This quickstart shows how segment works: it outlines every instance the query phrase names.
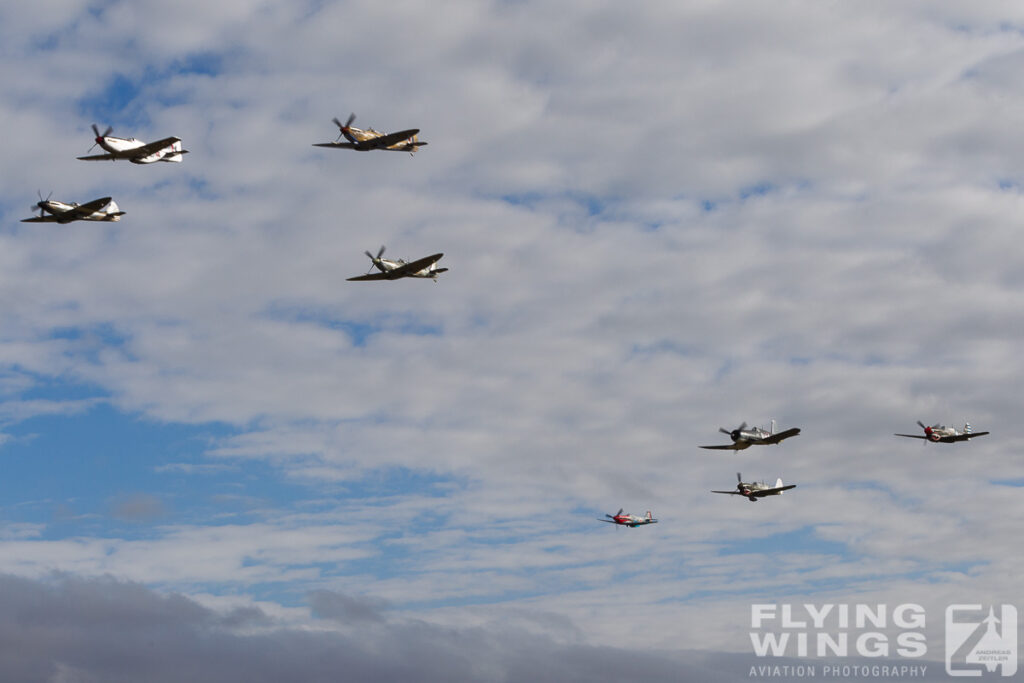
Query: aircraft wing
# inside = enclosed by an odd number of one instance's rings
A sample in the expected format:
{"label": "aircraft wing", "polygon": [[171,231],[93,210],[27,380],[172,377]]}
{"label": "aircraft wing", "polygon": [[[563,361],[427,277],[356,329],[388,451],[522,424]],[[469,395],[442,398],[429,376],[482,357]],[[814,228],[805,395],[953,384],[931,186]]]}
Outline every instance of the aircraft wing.
{"label": "aircraft wing", "polygon": [[903,437],[921,439],[926,440],[929,438],[926,436],[922,435],[900,434],[894,434],[894,435]]}
{"label": "aircraft wing", "polygon": [[699,447],[705,449],[726,450],[741,450],[747,448],[749,445],[749,443],[741,442],[737,442],[727,445],[705,446],[701,446]]}
{"label": "aircraft wing", "polygon": [[161,150],[169,147],[175,143],[180,142],[180,138],[174,137],[169,137],[161,140],[146,144],[140,147],[122,152],[123,156],[127,158],[140,158],[148,156]]}
{"label": "aircraft wing", "polygon": [[779,487],[775,487],[767,489],[762,489],[757,491],[753,491],[752,494],[756,497],[761,497],[778,493],[791,489],[797,486],[794,484]]}
{"label": "aircraft wing", "polygon": [[951,438],[952,441],[966,441],[972,438],[989,434],[990,432],[978,432],[967,434],[960,434],[956,436]]}
{"label": "aircraft wing", "polygon": [[329,143],[314,143],[313,146],[331,148],[338,148],[355,149],[355,147],[352,143],[348,142],[331,142]]}
{"label": "aircraft wing", "polygon": [[378,280],[393,279],[392,277],[388,277],[395,271],[389,271],[388,273],[380,272],[355,277],[347,278],[347,281],[361,281]]}
{"label": "aircraft wing", "polygon": [[47,215],[43,216],[38,216],[26,219],[22,219],[21,222],[37,223],[48,222],[57,222],[57,217],[52,215]]}
{"label": "aircraft wing", "polygon": [[58,218],[62,220],[73,220],[86,217],[106,207],[112,201],[112,197],[103,197],[72,208],[72,209],[59,215]]}
{"label": "aircraft wing", "polygon": [[597,521],[599,521],[616,524],[617,522],[613,521],[615,520],[603,519],[597,518]]}
{"label": "aircraft wing", "polygon": [[800,428],[792,428],[781,432],[773,434],[763,439],[762,443],[767,444],[776,444],[787,438],[798,435],[801,431]]}
{"label": "aircraft wing", "polygon": [[105,154],[101,154],[88,156],[77,157],[78,160],[94,161],[109,160],[113,160],[124,157],[116,155],[109,153]]}
{"label": "aircraft wing", "polygon": [[416,260],[402,265],[390,271],[391,277],[401,277],[417,273],[435,263],[443,257],[443,253],[439,253]]}
{"label": "aircraft wing", "polygon": [[362,147],[372,149],[390,146],[406,140],[417,134],[420,129],[410,129],[405,131],[401,131],[384,135],[364,141],[363,140]]}
{"label": "aircraft wing", "polygon": [[720,491],[714,490],[710,492],[722,494],[737,495],[744,495],[738,491],[734,490],[730,491]]}

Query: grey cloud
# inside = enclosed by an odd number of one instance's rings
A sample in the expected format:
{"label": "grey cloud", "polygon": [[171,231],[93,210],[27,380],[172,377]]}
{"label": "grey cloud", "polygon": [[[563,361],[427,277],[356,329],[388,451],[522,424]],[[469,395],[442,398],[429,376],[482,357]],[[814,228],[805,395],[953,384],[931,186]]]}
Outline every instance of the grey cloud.
{"label": "grey cloud", "polygon": [[687,653],[643,653],[620,649],[563,644],[501,627],[445,628],[409,621],[348,633],[275,626],[258,610],[236,611],[224,616],[179,595],[161,595],[141,586],[107,579],[83,579],[65,576],[39,582],[3,575],[0,579],[0,638],[4,653],[0,660],[0,679],[26,683],[47,683],[59,674],[116,683],[143,680],[153,683],[191,681],[202,683],[363,680],[444,682],[467,681],[675,681],[696,678],[707,681],[735,680],[743,672],[722,656]]}

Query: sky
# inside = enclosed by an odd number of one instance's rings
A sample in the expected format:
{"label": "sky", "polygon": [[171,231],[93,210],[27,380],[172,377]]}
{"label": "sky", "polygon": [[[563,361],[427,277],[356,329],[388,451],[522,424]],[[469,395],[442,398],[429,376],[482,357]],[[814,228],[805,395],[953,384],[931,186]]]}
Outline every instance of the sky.
{"label": "sky", "polygon": [[[950,604],[1019,605],[1024,468],[1018,441],[1024,307],[1022,274],[1024,9],[1005,3],[901,2],[469,2],[49,0],[41,5],[0,1],[0,166],[0,595],[0,679],[54,683],[105,681],[568,680],[752,680],[751,666],[825,664],[828,657],[758,657],[750,639],[752,605],[921,605],[927,654],[883,660],[928,666],[923,680],[945,680],[943,618]],[[143,141],[178,135],[189,152],[181,165],[78,162],[93,142],[92,124]],[[426,146],[415,155],[321,149],[349,114],[382,132],[418,128]],[[119,223],[26,224],[36,201],[48,195],[71,203],[111,195],[126,214]],[[351,283],[382,244],[393,259],[444,252],[439,280]],[[741,423],[769,425],[803,430],[781,445],[736,452],[699,450]],[[755,504],[709,491],[734,487],[737,471],[747,480],[785,480],[798,488]],[[917,420],[992,433],[964,444],[931,444],[892,435],[917,432]],[[658,517],[658,525],[624,530],[596,520],[619,509]],[[859,666],[883,661],[856,653],[839,661]]]}

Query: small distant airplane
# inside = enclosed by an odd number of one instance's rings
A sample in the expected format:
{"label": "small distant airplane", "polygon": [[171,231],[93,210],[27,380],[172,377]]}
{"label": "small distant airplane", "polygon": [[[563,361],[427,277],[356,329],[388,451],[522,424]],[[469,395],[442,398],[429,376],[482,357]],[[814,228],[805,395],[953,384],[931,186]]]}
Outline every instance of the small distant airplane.
{"label": "small distant airplane", "polygon": [[37,223],[42,222],[55,222],[63,224],[78,220],[95,221],[119,221],[121,216],[125,214],[110,197],[105,197],[94,200],[81,205],[74,203],[69,204],[55,200],[45,199],[41,199],[31,210],[39,209],[40,216],[21,220],[21,222]]}
{"label": "small distant airplane", "polygon": [[951,443],[961,441],[966,441],[972,438],[989,434],[991,432],[986,431],[982,432],[973,432],[970,424],[966,422],[962,432],[958,431],[954,428],[936,424],[930,427],[925,425],[920,421],[916,422],[924,431],[924,435],[898,434],[894,434],[897,436],[920,439],[936,442]]}
{"label": "small distant airplane", "polygon": [[[313,143],[319,147],[353,149],[359,151],[368,151],[378,149],[414,153],[421,147],[429,143],[418,141],[417,135],[420,129],[411,129],[389,134],[384,134],[371,128],[364,130],[350,126],[355,119],[354,112],[343,125],[336,116],[333,121],[341,131],[336,141],[327,143]],[[339,142],[343,135],[348,142]]]}
{"label": "small distant airplane", "polygon": [[775,486],[770,486],[764,482],[742,482],[741,473],[737,472],[737,485],[736,490],[726,491],[711,491],[715,493],[746,496],[751,502],[756,502],[758,498],[767,496],[782,495],[784,491],[795,488],[796,484],[784,485],[782,479],[778,478]]}
{"label": "small distant airplane", "polygon": [[783,440],[799,434],[801,430],[797,428],[792,428],[775,434],[775,421],[772,419],[770,431],[759,427],[748,428],[745,421],[739,427],[731,431],[721,427],[720,432],[728,434],[734,443],[728,445],[706,446],[699,446],[705,449],[734,450],[742,450],[754,445],[762,445],[777,444]]}
{"label": "small distant airplane", "polygon": [[599,521],[625,526],[632,528],[643,525],[656,523],[659,521],[653,518],[651,511],[647,511],[646,516],[640,517],[628,514],[623,514],[624,510],[621,508],[615,516],[608,514],[604,515],[607,519],[598,518]]}
{"label": "small distant airplane", "polygon": [[380,258],[386,249],[383,245],[375,258],[369,251],[364,252],[372,261],[371,271],[374,266],[381,272],[348,278],[347,281],[392,280],[408,277],[425,278],[433,279],[436,283],[438,275],[449,270],[445,268],[437,268],[436,264],[443,256],[442,252],[407,263],[401,259],[394,261]]}
{"label": "small distant airplane", "polygon": [[159,161],[166,162],[179,162],[183,160],[182,155],[189,152],[182,149],[180,138],[170,137],[154,142],[148,143],[132,138],[125,139],[111,136],[112,127],[108,127],[105,132],[101,134],[96,124],[92,124],[92,128],[96,136],[95,141],[89,151],[98,144],[109,153],[89,156],[78,157],[79,160],[94,161],[99,161],[124,159],[136,164],[147,164]]}

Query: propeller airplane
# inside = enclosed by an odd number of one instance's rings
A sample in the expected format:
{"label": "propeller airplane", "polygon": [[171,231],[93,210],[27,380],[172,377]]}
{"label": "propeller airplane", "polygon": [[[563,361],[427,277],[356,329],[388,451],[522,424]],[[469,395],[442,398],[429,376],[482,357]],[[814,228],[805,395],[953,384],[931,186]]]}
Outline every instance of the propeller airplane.
{"label": "propeller airplane", "polygon": [[168,137],[149,144],[134,138],[125,139],[111,136],[113,130],[110,126],[101,134],[96,124],[91,125],[96,137],[90,151],[97,145],[104,149],[108,153],[95,155],[78,157],[79,160],[94,161],[99,161],[124,159],[136,164],[147,164],[159,161],[166,162],[181,162],[188,150],[182,149],[180,137]]}
{"label": "propeller airplane", "polygon": [[40,196],[40,201],[30,209],[34,211],[39,210],[40,216],[21,220],[21,222],[37,223],[42,222],[55,222],[63,224],[78,220],[95,221],[119,221],[121,216],[125,214],[110,197],[105,197],[94,200],[81,205],[74,203],[69,204],[48,198],[44,199]]}
{"label": "propeller airplane", "polygon": [[714,493],[733,495],[741,495],[746,497],[752,502],[757,502],[758,498],[777,495],[782,495],[784,491],[795,488],[796,484],[784,485],[782,479],[778,478],[774,486],[771,486],[764,482],[743,482],[741,474],[737,471],[737,479],[738,483],[735,490],[725,491],[710,491]]}
{"label": "propeller airplane", "polygon": [[620,509],[614,516],[609,514],[604,515],[608,519],[596,518],[600,521],[633,528],[644,525],[656,523],[659,521],[653,518],[651,511],[647,511],[646,516],[640,517],[628,514],[624,514],[624,509]]}
{"label": "propeller airplane", "polygon": [[775,433],[775,421],[772,420],[770,431],[759,427],[748,428],[745,421],[739,427],[730,431],[720,427],[719,431],[730,436],[734,443],[728,445],[700,446],[705,449],[732,450],[742,450],[754,445],[763,445],[778,444],[783,440],[800,434],[800,428],[792,428],[781,432]]}
{"label": "propeller airplane", "polygon": [[[340,131],[337,141],[326,143],[314,143],[314,146],[332,148],[353,149],[359,151],[368,151],[378,149],[414,153],[421,147],[429,143],[418,141],[417,135],[420,129],[411,129],[389,134],[385,134],[370,128],[365,130],[356,128],[351,125],[355,118],[354,112],[343,125],[339,119],[335,117],[333,121],[338,127]],[[348,142],[339,142],[343,136]]]}
{"label": "propeller airplane", "polygon": [[933,442],[952,443],[960,441],[966,441],[972,438],[989,434],[991,432],[986,431],[982,432],[973,432],[970,424],[966,422],[962,432],[958,431],[954,428],[936,424],[930,427],[925,425],[920,421],[916,422],[924,431],[924,435],[900,434],[894,434],[897,436],[920,439]]}
{"label": "propeller airplane", "polygon": [[371,271],[375,266],[380,272],[348,278],[347,281],[393,280],[407,277],[426,278],[432,279],[436,282],[438,275],[449,270],[445,268],[437,268],[436,263],[443,257],[443,253],[434,254],[408,263],[401,259],[395,261],[381,258],[386,248],[382,246],[375,257],[370,251],[363,252],[372,260]]}

